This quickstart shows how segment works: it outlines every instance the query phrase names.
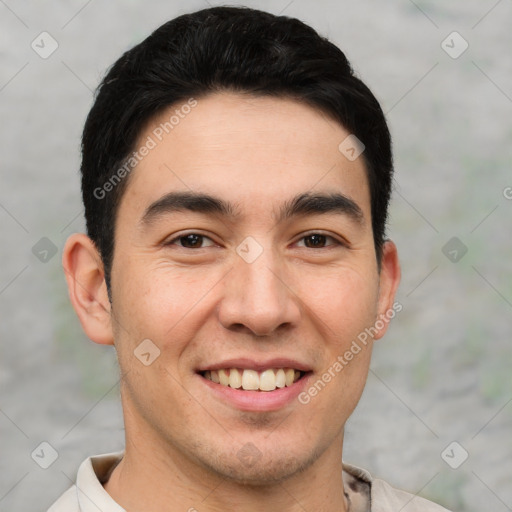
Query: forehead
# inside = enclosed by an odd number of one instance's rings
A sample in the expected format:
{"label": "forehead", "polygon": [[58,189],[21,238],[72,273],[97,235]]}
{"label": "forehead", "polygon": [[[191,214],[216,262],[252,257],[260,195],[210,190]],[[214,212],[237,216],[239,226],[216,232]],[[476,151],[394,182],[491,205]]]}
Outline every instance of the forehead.
{"label": "forehead", "polygon": [[140,215],[147,205],[165,194],[176,190],[202,192],[224,197],[229,201],[242,206],[242,210],[255,213],[272,204],[274,209],[289,198],[308,192],[339,192],[355,200],[367,217],[369,213],[369,190],[364,163],[361,157],[351,162],[340,152],[339,146],[350,134],[339,124],[318,110],[290,99],[270,97],[253,97],[232,93],[217,93],[195,100],[173,105],[149,122],[139,137],[135,150],[147,145],[152,147],[140,160],[132,172],[121,205],[129,202],[131,211],[137,210]]}

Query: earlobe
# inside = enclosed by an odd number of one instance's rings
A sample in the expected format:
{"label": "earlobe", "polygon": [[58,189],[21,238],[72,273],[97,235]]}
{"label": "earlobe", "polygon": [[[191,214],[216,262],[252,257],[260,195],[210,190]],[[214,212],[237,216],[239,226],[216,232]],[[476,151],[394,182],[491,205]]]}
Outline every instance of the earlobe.
{"label": "earlobe", "polygon": [[374,337],[375,340],[380,339],[385,333],[392,318],[402,309],[402,305],[394,302],[397,289],[400,281],[401,275],[400,265],[396,245],[390,240],[385,240],[382,251],[381,267],[379,285],[378,315],[376,319],[376,325],[379,329]]}
{"label": "earlobe", "polygon": [[63,252],[62,263],[65,274],[70,299],[84,331],[91,340],[100,344],[114,344],[111,320],[110,305],[107,292],[102,261],[99,253],[91,239],[82,233],[77,233],[70,236],[66,242]]}

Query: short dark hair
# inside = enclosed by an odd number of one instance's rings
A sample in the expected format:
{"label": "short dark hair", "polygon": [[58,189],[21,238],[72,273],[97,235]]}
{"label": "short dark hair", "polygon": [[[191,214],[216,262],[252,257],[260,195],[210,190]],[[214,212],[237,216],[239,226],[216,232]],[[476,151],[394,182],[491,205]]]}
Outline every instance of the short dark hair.
{"label": "short dark hair", "polygon": [[[85,123],[82,140],[82,189],[87,231],[100,253],[104,265],[106,282],[110,298],[110,279],[114,248],[116,214],[130,175],[114,184],[111,180],[132,155],[136,143],[147,123],[165,109],[180,102],[221,91],[228,91],[294,99],[319,110],[338,122],[366,146],[363,155],[370,190],[373,237],[379,269],[385,234],[393,170],[390,132],[380,105],[368,87],[357,77],[343,52],[311,27],[296,19],[249,8],[221,6],[182,15],[162,25],[143,41],[122,55],[109,70],[96,91],[95,100]],[[104,187],[109,180],[114,186]]]}

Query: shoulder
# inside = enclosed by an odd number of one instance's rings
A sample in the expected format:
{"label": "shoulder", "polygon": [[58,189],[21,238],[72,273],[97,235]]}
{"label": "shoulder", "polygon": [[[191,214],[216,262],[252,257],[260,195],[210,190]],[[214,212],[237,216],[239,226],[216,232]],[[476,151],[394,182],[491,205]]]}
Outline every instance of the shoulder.
{"label": "shoulder", "polygon": [[371,512],[394,512],[398,510],[402,512],[451,512],[439,505],[410,493],[395,488],[383,480],[373,478],[368,471],[358,467],[344,463],[344,470],[355,478],[370,485],[370,492]]}
{"label": "shoulder", "polygon": [[77,483],[67,490],[46,512],[77,512],[90,510],[90,501],[94,503],[96,509],[106,512],[125,512],[108,494],[105,490],[102,485],[108,478],[115,465],[121,460],[124,452],[114,452],[106,454],[93,456],[86,459],[81,463],[77,473]]}
{"label": "shoulder", "polygon": [[70,488],[63,494],[60,497],[46,512],[80,512],[78,500],[77,496],[77,492],[76,485],[74,485]]}
{"label": "shoulder", "polygon": [[372,483],[372,512],[385,512],[399,509],[405,512],[449,512],[446,508],[425,499],[393,487],[383,480],[378,479],[374,479]]}

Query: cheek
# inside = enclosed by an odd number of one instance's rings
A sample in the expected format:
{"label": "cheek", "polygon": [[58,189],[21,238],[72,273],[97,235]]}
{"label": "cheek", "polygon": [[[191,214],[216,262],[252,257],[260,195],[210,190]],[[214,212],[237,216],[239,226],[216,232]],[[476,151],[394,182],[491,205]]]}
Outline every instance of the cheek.
{"label": "cheek", "polygon": [[301,293],[301,298],[324,324],[327,331],[327,338],[336,338],[342,345],[350,341],[346,337],[356,336],[359,332],[373,323],[376,319],[378,299],[378,283],[375,276],[366,275],[354,268],[345,268],[337,270],[331,270],[323,279],[316,277],[311,283],[305,282]]}
{"label": "cheek", "polygon": [[329,410],[328,418],[323,428],[328,429],[332,428],[332,418],[338,418],[337,425],[343,425],[357,405],[365,386],[371,359],[372,340],[365,331],[374,324],[377,312],[378,288],[374,281],[355,271],[339,272],[339,277],[327,280],[304,302],[317,314],[310,316],[315,323],[314,327],[320,335],[324,342],[322,349],[324,350],[323,367],[317,378],[306,391],[305,400],[311,400],[311,407],[321,415],[322,411]]}
{"label": "cheek", "polygon": [[215,272],[203,273],[172,267],[165,263],[143,261],[142,257],[138,262],[119,261],[119,267],[123,269],[118,274],[115,301],[114,303],[120,327],[118,334],[121,339],[128,340],[120,344],[124,350],[125,345],[133,351],[133,345],[149,337],[163,352],[175,354],[183,350],[183,346],[188,337],[190,329],[200,325],[199,318],[204,315],[209,302],[208,292],[214,287],[219,278]]}

